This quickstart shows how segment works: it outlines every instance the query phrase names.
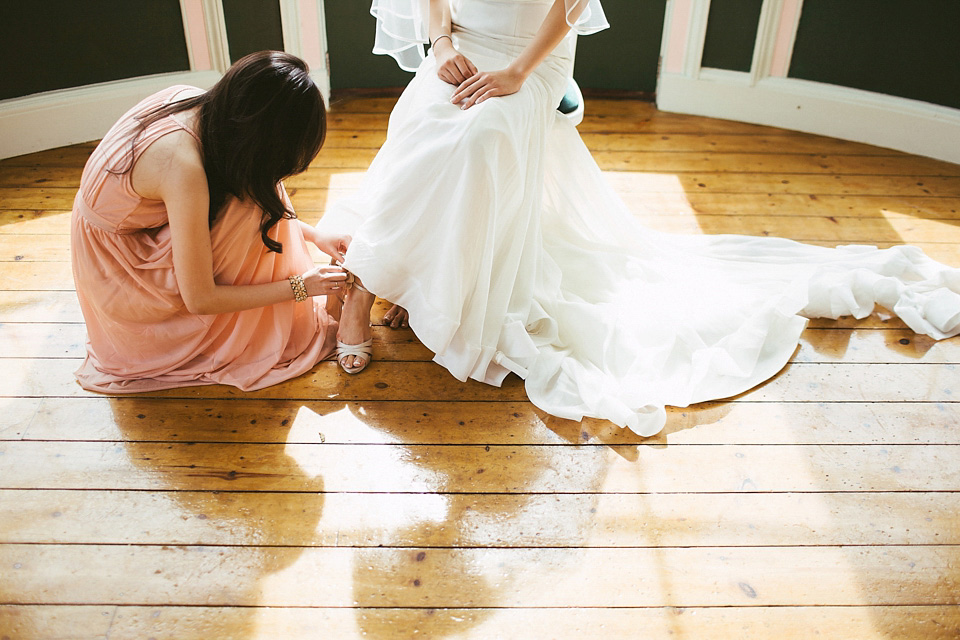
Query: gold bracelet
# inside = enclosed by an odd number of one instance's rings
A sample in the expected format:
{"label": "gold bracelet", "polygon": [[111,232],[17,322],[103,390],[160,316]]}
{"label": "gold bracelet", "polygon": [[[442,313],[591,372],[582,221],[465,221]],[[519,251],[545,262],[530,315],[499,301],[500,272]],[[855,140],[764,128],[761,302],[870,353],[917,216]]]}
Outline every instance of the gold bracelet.
{"label": "gold bracelet", "polygon": [[303,302],[308,298],[302,275],[292,275],[288,277],[296,302]]}

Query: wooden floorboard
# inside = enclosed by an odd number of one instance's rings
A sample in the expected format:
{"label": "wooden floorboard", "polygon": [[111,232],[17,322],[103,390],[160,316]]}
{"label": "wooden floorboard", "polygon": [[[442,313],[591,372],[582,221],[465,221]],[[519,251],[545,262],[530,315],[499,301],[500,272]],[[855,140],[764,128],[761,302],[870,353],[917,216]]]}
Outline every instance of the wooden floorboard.
{"label": "wooden floorboard", "polygon": [[[142,640],[146,629],[157,639],[278,637],[287,638],[315,637],[320,628],[332,638],[372,637],[377,638],[403,637],[403,630],[417,629],[423,637],[540,638],[692,638],[707,640],[737,638],[776,638],[780,640],[808,640],[812,637],[828,640],[879,640],[889,638],[923,638],[927,640],[954,640],[960,632],[960,607],[928,606],[869,606],[685,607],[665,606],[645,608],[534,608],[516,609],[458,608],[452,609],[369,607],[243,607],[53,606],[19,605],[0,607],[0,620],[29,638],[37,628],[48,632],[50,637],[84,640],[108,637],[114,640]],[[177,635],[177,629],[192,629],[190,635]]]}
{"label": "wooden floorboard", "polygon": [[[256,491],[147,490],[4,489],[0,491],[0,515],[8,525],[0,532],[2,544],[63,544],[233,546],[457,548],[463,546],[507,548],[544,548],[567,546],[633,548],[714,546],[719,547],[863,546],[960,544],[960,526],[955,515],[960,509],[960,496],[955,492],[686,493],[556,494],[446,494],[449,511],[437,522],[425,517],[419,526],[397,527],[388,514],[434,514],[439,501],[437,493],[286,492]],[[517,513],[523,526],[497,530],[484,525],[484,514]],[[153,513],[149,529],[131,515]],[[229,524],[244,521],[245,514],[256,514],[256,519],[241,528]],[[461,526],[455,521],[471,513],[479,516]]]}
{"label": "wooden floorboard", "polygon": [[[0,638],[315,638],[502,638],[592,638],[950,639],[960,637],[960,344],[918,336],[883,309],[864,319],[812,320],[787,368],[771,381],[736,398],[669,410],[666,429],[646,439],[602,421],[554,419],[531,405],[514,377],[500,389],[454,380],[410,332],[382,327],[383,300],[374,308],[376,362],[362,376],[346,377],[330,361],[291,381],[254,393],[214,385],[113,398],[85,392],[72,379],[84,353],[85,334],[69,264],[70,210],[84,162],[96,145],[87,143],[0,160],[0,496]],[[960,266],[960,166],[885,149],[772,128],[659,112],[646,101],[592,99],[580,130],[599,165],[637,219],[653,229],[684,233],[735,233],[780,236],[820,245],[914,243],[936,259]],[[350,97],[334,102],[326,146],[308,171],[286,182],[301,219],[315,224],[332,201],[354,191],[385,136],[392,97]]]}
{"label": "wooden floorboard", "polygon": [[460,401],[403,403],[388,401],[303,400],[238,398],[231,402],[134,397],[21,397],[4,399],[6,429],[2,430],[4,440],[90,441],[95,442],[185,442],[311,444],[320,443],[338,444],[515,445],[572,446],[591,444],[613,445],[621,456],[630,453],[624,447],[696,444],[705,445],[827,445],[960,444],[960,403],[926,402],[757,402],[748,395],[736,401],[705,403],[688,408],[670,408],[664,432],[646,439],[601,420],[586,420],[580,423],[548,416],[524,401],[473,402],[468,406]]}
{"label": "wooden floorboard", "polygon": [[[443,445],[385,444],[370,446],[351,444],[142,443],[41,442],[24,440],[5,443],[0,470],[4,489],[150,490],[176,487],[183,490],[304,492],[320,490],[339,493],[409,493],[478,494],[502,493],[547,494],[782,492],[960,491],[960,469],[950,467],[960,453],[957,445],[707,445],[691,444],[659,450],[644,446],[619,452],[602,446],[561,447],[530,445]],[[324,470],[320,483],[302,469]]]}

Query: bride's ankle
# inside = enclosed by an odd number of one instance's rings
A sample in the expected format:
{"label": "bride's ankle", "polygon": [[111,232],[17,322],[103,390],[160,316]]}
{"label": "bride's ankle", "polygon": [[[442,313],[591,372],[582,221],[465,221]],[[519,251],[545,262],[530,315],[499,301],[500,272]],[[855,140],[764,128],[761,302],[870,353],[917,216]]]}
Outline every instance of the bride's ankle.
{"label": "bride's ankle", "polygon": [[363,308],[369,311],[372,307],[375,300],[375,296],[366,290],[353,286],[346,295],[344,309],[352,309]]}
{"label": "bride's ankle", "polygon": [[358,327],[364,330],[368,330],[370,323],[370,319],[371,311],[375,298],[372,294],[364,294],[356,290],[352,290],[348,293],[340,320],[340,325],[349,329]]}

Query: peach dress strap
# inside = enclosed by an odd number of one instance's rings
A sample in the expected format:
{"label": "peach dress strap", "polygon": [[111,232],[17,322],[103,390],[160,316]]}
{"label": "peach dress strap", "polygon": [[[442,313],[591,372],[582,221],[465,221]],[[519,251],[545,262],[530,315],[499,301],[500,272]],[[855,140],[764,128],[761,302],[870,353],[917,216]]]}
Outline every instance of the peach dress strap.
{"label": "peach dress strap", "polygon": [[128,233],[166,224],[166,212],[162,202],[143,199],[133,188],[131,169],[145,149],[158,139],[174,131],[185,130],[199,140],[194,132],[173,115],[159,119],[133,138],[142,118],[155,110],[180,98],[187,92],[200,92],[194,87],[179,85],[150,96],[129,111],[112,127],[91,156],[84,170],[75,206],[80,215],[99,228],[117,233]]}

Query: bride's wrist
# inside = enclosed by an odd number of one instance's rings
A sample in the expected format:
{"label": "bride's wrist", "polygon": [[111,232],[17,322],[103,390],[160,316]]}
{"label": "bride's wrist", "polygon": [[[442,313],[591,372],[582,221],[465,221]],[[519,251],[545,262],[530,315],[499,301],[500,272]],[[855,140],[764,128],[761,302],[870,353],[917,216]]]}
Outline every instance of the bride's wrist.
{"label": "bride's wrist", "polygon": [[451,37],[447,35],[441,35],[433,40],[431,46],[431,50],[437,55],[443,54],[455,50]]}
{"label": "bride's wrist", "polygon": [[504,70],[517,77],[517,78],[522,84],[526,80],[530,73],[530,71],[524,69],[523,65],[516,60]]}

